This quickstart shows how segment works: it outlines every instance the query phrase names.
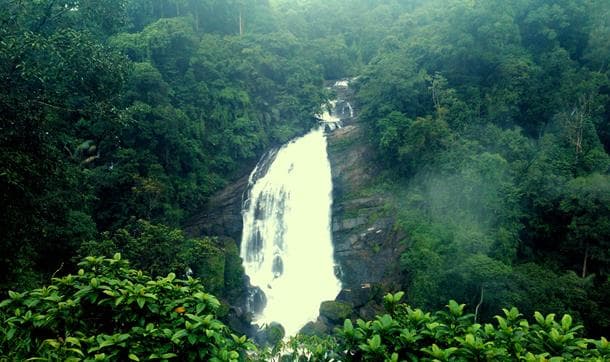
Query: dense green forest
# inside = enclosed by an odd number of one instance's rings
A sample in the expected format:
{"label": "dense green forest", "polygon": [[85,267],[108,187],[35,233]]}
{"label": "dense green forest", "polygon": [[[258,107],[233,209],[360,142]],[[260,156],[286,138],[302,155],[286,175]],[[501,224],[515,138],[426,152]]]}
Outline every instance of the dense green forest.
{"label": "dense green forest", "polygon": [[[320,67],[306,50],[309,46],[288,33],[273,32],[273,22],[267,23],[268,5],[263,2],[246,5],[218,2],[118,1],[2,1],[1,72],[4,85],[0,97],[3,126],[1,130],[2,234],[2,264],[0,289],[29,286],[43,282],[63,265],[63,272],[73,270],[75,257],[95,250],[90,241],[107,241],[105,247],[124,249],[130,240],[141,241],[165,234],[167,249],[141,247],[140,266],[156,274],[189,262],[196,255],[185,255],[177,260],[166,259],[193,249],[180,237],[157,228],[176,228],[214,192],[245,171],[269,145],[283,142],[311,127],[314,113],[326,97]],[[237,14],[241,11],[250,15],[244,20],[253,32],[238,36]],[[167,260],[158,269],[144,260]]]}
{"label": "dense green forest", "polygon": [[[543,360],[551,357],[608,359],[608,342],[577,337],[610,335],[610,2],[601,0],[93,0],[0,0],[0,296],[1,358],[91,359],[168,358],[235,360],[271,357],[221,323],[228,305],[243,292],[243,271],[236,242],[221,235],[189,239],[180,228],[214,193],[251,170],[258,158],[271,146],[281,144],[311,129],[321,105],[331,97],[323,81],[353,76],[359,120],[367,129],[368,141],[382,170],[365,192],[393,194],[386,207],[405,236],[401,263],[405,306],[395,294],[385,298],[387,312],[372,322],[347,323],[328,339],[301,337],[293,342],[311,350],[311,359],[429,360]],[[447,312],[425,314],[421,310],[443,310],[448,300],[456,300],[478,316],[466,315],[461,305],[450,301]],[[534,313],[568,315],[558,321]],[[189,267],[203,285],[185,275]],[[99,321],[88,327],[78,319]],[[131,270],[118,254],[132,262]]]}

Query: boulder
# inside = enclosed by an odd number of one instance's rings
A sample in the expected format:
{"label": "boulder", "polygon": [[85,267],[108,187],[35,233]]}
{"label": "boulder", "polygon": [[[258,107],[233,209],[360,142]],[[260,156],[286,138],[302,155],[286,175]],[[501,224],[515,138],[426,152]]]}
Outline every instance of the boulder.
{"label": "boulder", "polygon": [[325,319],[331,324],[337,325],[343,323],[343,321],[351,315],[353,310],[353,304],[340,301],[325,301],[321,303],[320,310],[320,316]]}
{"label": "boulder", "polygon": [[320,320],[318,320],[314,322],[309,322],[298,332],[301,334],[309,336],[315,336],[322,337],[328,334],[329,332],[329,327],[324,323]]}

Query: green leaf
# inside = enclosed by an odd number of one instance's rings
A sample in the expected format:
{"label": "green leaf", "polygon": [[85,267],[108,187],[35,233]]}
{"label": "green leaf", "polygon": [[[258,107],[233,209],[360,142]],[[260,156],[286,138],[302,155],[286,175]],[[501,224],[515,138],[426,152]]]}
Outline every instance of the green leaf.
{"label": "green leaf", "polygon": [[368,344],[372,350],[375,350],[379,348],[381,344],[381,337],[377,334],[372,337],[372,338],[367,340]]}
{"label": "green leaf", "polygon": [[542,325],[546,324],[543,322],[545,322],[544,318],[540,312],[537,311],[534,313],[534,317],[538,324]]}
{"label": "green leaf", "polygon": [[56,349],[60,347],[60,342],[55,339],[48,339],[43,342],[43,343],[48,345]]}
{"label": "green leaf", "polygon": [[193,334],[189,334],[187,338],[188,342],[192,345],[194,345],[197,341],[198,338],[197,335]]}
{"label": "green leaf", "polygon": [[350,319],[346,319],[344,322],[344,327],[343,327],[345,332],[348,333],[354,332],[353,331],[353,325],[351,320]]}
{"label": "green leaf", "polygon": [[564,331],[568,331],[570,328],[572,324],[572,318],[570,315],[566,314],[562,317],[561,322],[562,328]]}
{"label": "green leaf", "polygon": [[545,323],[550,326],[554,322],[555,316],[555,314],[553,313],[551,313],[546,316]]}
{"label": "green leaf", "polygon": [[66,337],[65,341],[68,343],[75,345],[81,346],[80,340],[74,337]]}
{"label": "green leaf", "polygon": [[68,348],[65,350],[73,352],[79,355],[84,358],[85,356],[85,355],[80,349],[74,348]]}
{"label": "green leaf", "polygon": [[7,341],[10,341],[13,337],[16,331],[16,329],[14,328],[10,328],[6,334],[6,337]]}
{"label": "green leaf", "polygon": [[465,337],[465,343],[470,346],[474,346],[475,344],[475,337],[471,334],[467,334]]}
{"label": "green leaf", "polygon": [[[128,357],[131,360],[136,361],[140,361],[140,360],[136,355],[132,353],[133,354],[129,354]],[[120,257],[120,254],[119,255]]]}
{"label": "green leaf", "polygon": [[115,345],[115,340],[114,342],[111,338],[105,340],[98,344],[100,348],[104,348],[110,346]]}
{"label": "green leaf", "polygon": [[173,343],[177,344],[179,343],[181,338],[185,337],[188,333],[185,329],[182,329],[177,331],[172,335],[171,340]]}

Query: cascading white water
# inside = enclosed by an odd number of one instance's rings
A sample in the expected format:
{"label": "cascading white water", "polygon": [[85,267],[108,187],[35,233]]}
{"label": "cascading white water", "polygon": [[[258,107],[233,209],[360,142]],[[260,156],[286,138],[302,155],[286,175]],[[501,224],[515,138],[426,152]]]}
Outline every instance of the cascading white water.
{"label": "cascading white water", "polygon": [[[263,311],[255,317],[255,322],[261,325],[276,322],[282,324],[288,336],[294,335],[308,322],[318,318],[320,302],[334,299],[340,290],[340,283],[334,273],[334,265],[331,230],[332,183],[323,125],[281,147],[274,158],[267,158],[260,163],[272,161],[270,165],[258,164],[250,178],[251,185],[243,216],[244,226],[241,247],[241,253],[246,273],[251,279],[251,283],[264,291],[268,302]],[[261,167],[268,169],[261,177]]]}

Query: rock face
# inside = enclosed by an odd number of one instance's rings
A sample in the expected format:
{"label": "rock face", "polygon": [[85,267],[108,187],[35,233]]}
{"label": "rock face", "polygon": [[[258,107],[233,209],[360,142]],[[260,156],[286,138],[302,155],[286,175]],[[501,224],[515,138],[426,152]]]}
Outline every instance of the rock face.
{"label": "rock face", "polygon": [[185,226],[185,230],[187,234],[197,237],[202,236],[228,236],[239,243],[241,239],[241,235],[243,226],[242,213],[242,198],[247,189],[249,174],[245,174],[244,176],[212,196],[203,210],[188,221]]}
{"label": "rock face", "polygon": [[399,241],[404,236],[394,231],[394,219],[384,208],[387,196],[382,193],[371,191],[371,183],[378,170],[365,140],[361,125],[355,122],[330,134],[328,138],[329,146],[329,157],[331,164],[334,191],[333,214],[333,239],[335,250],[335,256],[341,271],[341,279],[345,288],[360,287],[365,284],[380,283],[391,289],[397,282],[400,272],[398,266],[398,257],[402,251]]}
{"label": "rock face", "polygon": [[352,303],[356,316],[370,318],[381,307],[381,298],[385,292],[400,288],[401,273],[399,265],[399,257],[403,250],[400,240],[405,236],[394,230],[394,217],[383,208],[389,196],[375,190],[372,186],[375,177],[379,171],[366,138],[363,125],[359,123],[357,118],[351,118],[344,121],[344,127],[328,135],[328,148],[333,180],[333,238],[335,258],[337,262],[343,289],[336,300]]}

